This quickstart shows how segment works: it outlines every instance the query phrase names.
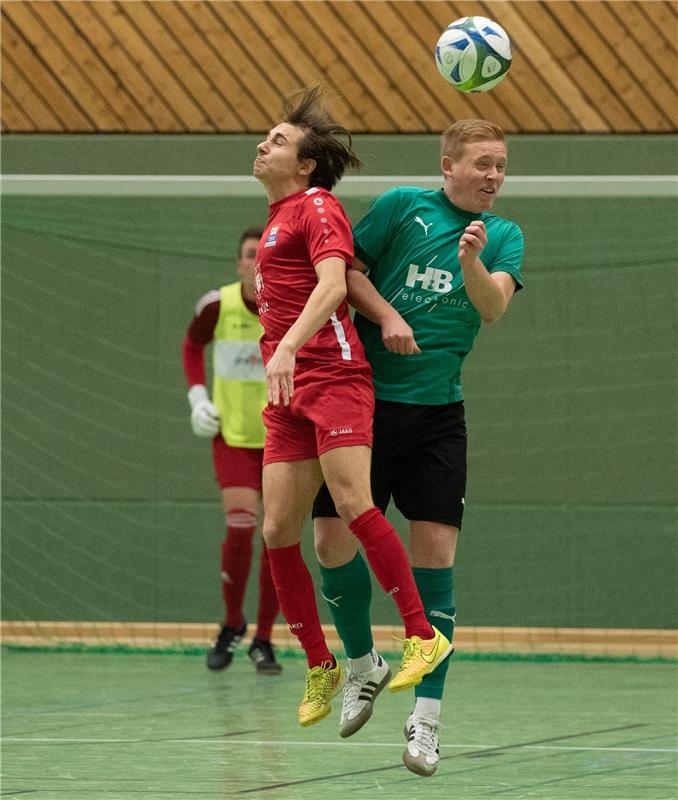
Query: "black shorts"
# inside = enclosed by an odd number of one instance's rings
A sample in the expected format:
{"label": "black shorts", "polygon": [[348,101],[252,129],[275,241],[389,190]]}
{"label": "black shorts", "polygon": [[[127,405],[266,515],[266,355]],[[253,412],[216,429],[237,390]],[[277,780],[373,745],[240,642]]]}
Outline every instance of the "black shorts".
{"label": "black shorts", "polygon": [[[386,401],[377,399],[374,420],[374,438],[371,467],[372,492],[375,505],[385,512],[391,498],[405,519],[436,522],[461,528],[466,484],[466,452],[467,442],[463,401],[444,405],[419,405]],[[316,497],[313,507],[313,517],[338,517],[328,488],[324,484]]]}

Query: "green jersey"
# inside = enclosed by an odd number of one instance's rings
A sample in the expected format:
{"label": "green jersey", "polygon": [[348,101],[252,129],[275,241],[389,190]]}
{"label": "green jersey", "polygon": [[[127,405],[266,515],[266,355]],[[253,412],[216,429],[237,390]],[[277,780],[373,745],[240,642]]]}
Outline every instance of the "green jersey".
{"label": "green jersey", "polygon": [[466,294],[462,269],[457,256],[459,239],[470,222],[480,218],[485,224],[489,241],[479,257],[489,272],[504,271],[512,275],[519,289],[523,286],[520,268],[524,249],[523,236],[517,224],[487,212],[479,214],[461,210],[452,204],[442,190],[428,190],[412,187],[397,187],[386,192],[375,200],[366,215],[354,228],[355,254],[369,269],[369,278],[379,292],[401,315],[412,328],[421,354],[406,356],[391,353],[383,346],[380,327],[356,313],[355,321],[373,370],[376,398],[423,405],[439,405],[462,400],[461,369],[464,358],[471,350],[482,319]]}

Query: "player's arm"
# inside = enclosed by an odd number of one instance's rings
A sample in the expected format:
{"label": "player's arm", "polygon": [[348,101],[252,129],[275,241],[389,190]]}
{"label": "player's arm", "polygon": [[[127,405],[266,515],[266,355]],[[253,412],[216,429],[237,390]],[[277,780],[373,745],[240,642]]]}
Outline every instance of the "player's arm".
{"label": "player's arm", "polygon": [[201,437],[212,438],[220,431],[220,419],[216,407],[212,404],[205,382],[204,349],[212,340],[220,308],[220,292],[213,291],[206,294],[198,302],[195,313],[184,338],[182,350],[182,360],[184,372],[189,387],[188,398],[191,409],[191,425],[194,433]]}
{"label": "player's arm", "polygon": [[498,320],[506,311],[515,291],[516,281],[509,273],[501,271],[490,273],[478,257],[487,243],[487,233],[483,221],[477,220],[469,223],[460,239],[458,256],[463,272],[466,291],[471,301],[485,323],[490,324]]}
{"label": "player's arm", "polygon": [[372,322],[380,326],[381,330],[382,340],[386,349],[394,353],[405,355],[420,353],[411,328],[397,311],[382,297],[366,275],[367,267],[355,257],[347,274],[348,301],[360,314]]}
{"label": "player's arm", "polygon": [[299,316],[280,341],[273,355],[266,366],[269,400],[274,405],[282,404],[287,406],[294,392],[293,376],[297,351],[324,325],[346,297],[346,266],[344,260],[337,256],[331,256],[318,262],[315,266],[318,281]]}

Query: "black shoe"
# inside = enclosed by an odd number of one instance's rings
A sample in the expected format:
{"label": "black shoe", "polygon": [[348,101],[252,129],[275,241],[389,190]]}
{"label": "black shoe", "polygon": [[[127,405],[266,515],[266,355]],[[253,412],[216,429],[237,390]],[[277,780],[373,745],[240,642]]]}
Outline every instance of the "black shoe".
{"label": "black shoe", "polygon": [[250,646],[248,652],[248,656],[256,667],[257,673],[270,675],[279,674],[282,670],[282,666],[276,661],[274,649],[270,641],[259,639],[255,637]]}
{"label": "black shoe", "polygon": [[229,666],[232,661],[234,651],[244,636],[246,631],[246,622],[243,620],[241,627],[237,629],[223,625],[220,631],[214,645],[207,653],[207,665],[210,670],[220,670]]}

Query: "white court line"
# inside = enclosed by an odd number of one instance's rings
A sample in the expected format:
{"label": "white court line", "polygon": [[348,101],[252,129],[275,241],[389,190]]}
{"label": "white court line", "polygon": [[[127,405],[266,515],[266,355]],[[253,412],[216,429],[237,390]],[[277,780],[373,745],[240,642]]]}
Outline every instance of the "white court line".
{"label": "white court line", "polygon": [[[212,739],[165,739],[161,740],[131,739],[44,738],[25,738],[3,737],[2,742],[8,744],[140,744],[148,745],[153,744],[200,744],[224,746],[225,745],[314,747],[392,747],[402,748],[402,743],[329,741],[321,742],[273,740],[242,740],[226,738]],[[678,753],[678,748],[649,748],[586,746],[529,745],[519,746],[508,744],[504,745],[488,744],[472,744],[441,744],[440,748],[457,749],[464,749],[473,751],[513,749],[565,751],[630,752],[653,753]]]}
{"label": "white court line", "polygon": [[[255,196],[264,198],[265,194],[259,182],[250,175],[87,175],[62,174],[8,174],[0,177],[0,189],[4,195],[136,195],[153,196]],[[502,197],[608,196],[619,197],[631,196],[678,197],[678,176],[672,175],[508,175],[502,190]],[[442,177],[433,175],[376,175],[372,176],[346,176],[338,185],[336,191],[339,196],[354,197],[364,196],[371,197],[397,185],[411,185],[438,189],[442,184]]]}

